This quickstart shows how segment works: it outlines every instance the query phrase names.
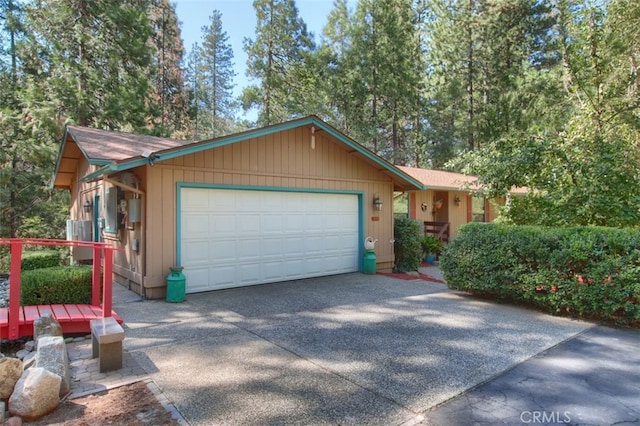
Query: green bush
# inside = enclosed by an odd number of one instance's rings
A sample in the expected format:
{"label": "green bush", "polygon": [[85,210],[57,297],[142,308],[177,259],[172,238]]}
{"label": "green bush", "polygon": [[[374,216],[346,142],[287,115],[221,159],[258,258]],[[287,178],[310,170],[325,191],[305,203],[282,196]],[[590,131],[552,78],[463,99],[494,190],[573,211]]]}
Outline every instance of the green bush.
{"label": "green bush", "polygon": [[640,324],[640,234],[637,230],[595,227],[581,227],[559,228],[489,224],[468,224],[461,228],[459,236],[451,241],[443,251],[440,264],[449,287],[505,301],[527,304],[551,313],[590,319],[597,319],[626,324]]}
{"label": "green bush", "polygon": [[[23,251],[21,267],[22,271],[59,266],[61,263],[61,255],[59,251],[55,250],[39,250],[37,251]],[[0,272],[6,273],[10,273],[10,261],[11,257],[8,250],[0,255]]]}
{"label": "green bush", "polygon": [[22,271],[23,271],[60,266],[61,262],[61,256],[59,251],[55,250],[42,250],[38,251],[27,251],[23,253],[22,260]]}
{"label": "green bush", "polygon": [[91,303],[92,287],[92,268],[89,266],[60,266],[48,268],[38,269],[23,272],[21,280],[21,305],[27,305],[54,304],[86,304]]}
{"label": "green bush", "polygon": [[421,241],[422,252],[423,256],[432,255],[437,255],[441,253],[443,245],[441,241],[437,237],[433,235],[426,235],[421,238],[420,243]]}
{"label": "green bush", "polygon": [[422,250],[421,243],[422,235],[420,223],[414,220],[406,218],[396,218],[394,221],[394,241],[395,261],[394,272],[404,272],[417,271],[422,261]]}

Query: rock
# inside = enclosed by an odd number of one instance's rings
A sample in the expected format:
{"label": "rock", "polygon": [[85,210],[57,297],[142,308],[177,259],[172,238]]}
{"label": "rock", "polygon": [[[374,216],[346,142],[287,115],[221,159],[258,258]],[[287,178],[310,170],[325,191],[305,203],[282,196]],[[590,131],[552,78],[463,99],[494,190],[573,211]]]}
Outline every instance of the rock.
{"label": "rock", "polygon": [[34,341],[32,340],[28,341],[27,341],[24,346],[24,349],[30,352],[34,351],[36,346]]}
{"label": "rock", "polygon": [[45,336],[63,336],[61,325],[51,316],[51,314],[47,312],[41,317],[36,319],[33,324],[34,328],[34,339],[33,339],[36,343],[36,347],[38,347],[38,341],[40,337]]}
{"label": "rock", "polygon": [[36,352],[31,352],[22,360],[23,364],[23,369],[25,370],[35,365],[36,357]]}
{"label": "rock", "polygon": [[6,405],[4,401],[0,401],[0,424],[4,424],[5,416],[5,409]]}
{"label": "rock", "polygon": [[15,355],[18,359],[22,360],[31,352],[25,349],[20,349],[22,350],[17,351]]}
{"label": "rock", "polygon": [[35,367],[26,370],[16,384],[14,391],[9,400],[9,413],[15,416],[19,416],[28,421],[35,420],[55,410],[60,402],[59,395],[60,384],[62,380],[59,376],[42,368]]}
{"label": "rock", "polygon": [[43,368],[57,375],[61,378],[61,382],[59,392],[60,397],[66,395],[70,390],[71,376],[70,372],[68,355],[64,339],[60,336],[41,336],[38,341],[38,349],[36,355],[36,362],[35,367],[39,368]]}
{"label": "rock", "polygon": [[20,360],[16,358],[5,357],[0,359],[0,400],[7,401],[11,395],[17,382],[23,373],[23,364]]}
{"label": "rock", "polygon": [[4,422],[4,426],[22,426],[23,422],[21,417],[17,417],[15,416],[9,418]]}

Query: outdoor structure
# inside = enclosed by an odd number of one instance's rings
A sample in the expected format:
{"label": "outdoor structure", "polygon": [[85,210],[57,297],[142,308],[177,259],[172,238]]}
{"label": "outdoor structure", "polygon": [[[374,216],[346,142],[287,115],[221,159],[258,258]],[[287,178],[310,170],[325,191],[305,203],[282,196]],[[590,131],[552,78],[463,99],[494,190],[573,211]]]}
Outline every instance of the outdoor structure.
{"label": "outdoor structure", "polygon": [[[119,250],[106,243],[47,239],[34,239],[0,238],[0,245],[10,245],[11,260],[10,271],[9,304],[8,308],[0,308],[0,337],[12,340],[25,336],[32,336],[34,331],[34,321],[46,315],[50,315],[58,321],[64,333],[85,333],[90,331],[90,324],[91,320],[113,317],[116,322],[122,323],[122,318],[112,310],[112,278],[111,269],[113,254]],[[91,304],[71,304],[21,305],[21,297],[22,255],[24,246],[64,246],[74,248],[80,248],[93,254]],[[101,271],[103,272],[101,281]]]}
{"label": "outdoor structure", "polygon": [[201,142],[174,140],[69,126],[64,134],[55,170],[54,187],[71,191],[70,217],[76,223],[91,223],[91,240],[110,242],[122,250],[114,253],[114,278],[147,298],[165,297],[166,278],[171,266],[184,266],[187,293],[359,271],[363,269],[364,239],[369,236],[376,239],[377,271],[390,271],[394,262],[393,241],[393,192],[423,190],[421,182],[384,160],[315,116],[308,117]]}
{"label": "outdoor structure", "polygon": [[[498,215],[494,204],[504,204],[505,199],[496,199],[493,204],[486,198],[473,196],[473,191],[478,189],[476,177],[452,172],[411,167],[399,166],[397,167],[426,186],[423,190],[410,191],[408,199],[409,205],[408,210],[410,218],[426,223],[427,232],[437,235],[445,235],[444,240],[457,236],[460,226],[473,221],[478,222],[492,222]],[[513,190],[511,194],[522,194],[526,190],[518,188]]]}

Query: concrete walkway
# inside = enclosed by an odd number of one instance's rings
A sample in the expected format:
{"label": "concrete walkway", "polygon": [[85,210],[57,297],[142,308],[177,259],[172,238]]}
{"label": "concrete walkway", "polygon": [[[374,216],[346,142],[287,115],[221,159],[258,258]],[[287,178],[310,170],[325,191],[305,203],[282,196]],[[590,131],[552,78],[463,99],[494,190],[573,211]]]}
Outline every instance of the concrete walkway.
{"label": "concrete walkway", "polygon": [[[352,424],[395,425],[423,423],[452,424],[493,424],[504,420],[511,424],[534,423],[517,411],[568,410],[575,419],[587,419],[591,402],[580,403],[577,392],[593,375],[592,368],[601,368],[599,356],[605,354],[613,364],[609,329],[596,327],[589,323],[553,317],[522,308],[491,303],[449,290],[445,285],[419,280],[408,281],[377,275],[351,274],[191,295],[184,303],[170,304],[163,301],[143,301],[122,287],[116,288],[114,308],[125,320],[125,348],[191,425],[284,424]],[[517,370],[534,362],[543,363],[530,369],[550,378],[539,391],[560,403],[553,405],[508,402],[508,416],[477,417],[478,413],[497,413],[500,400],[473,399],[483,384],[498,383],[498,389],[516,389],[497,382],[505,375],[507,385],[531,380],[529,372]],[[574,352],[588,353],[589,363],[578,362],[574,374],[568,370],[561,377],[554,369],[573,365]],[[636,331],[620,331],[628,334],[621,346],[640,354]],[[640,371],[636,360],[617,359],[618,373],[627,367]],[[552,385],[555,376],[562,384],[575,377],[577,383],[555,389]],[[565,361],[556,364],[553,351],[565,351]],[[632,402],[619,398],[632,414],[638,412]],[[572,406],[561,403],[568,400],[567,389],[574,389]],[[434,277],[437,269],[429,268],[420,271]],[[571,342],[583,342],[577,346],[561,349]],[[613,376],[617,387],[624,377]],[[602,381],[608,380],[608,372],[602,372]],[[602,388],[599,381],[590,390]],[[454,405],[463,399],[468,404]]]}

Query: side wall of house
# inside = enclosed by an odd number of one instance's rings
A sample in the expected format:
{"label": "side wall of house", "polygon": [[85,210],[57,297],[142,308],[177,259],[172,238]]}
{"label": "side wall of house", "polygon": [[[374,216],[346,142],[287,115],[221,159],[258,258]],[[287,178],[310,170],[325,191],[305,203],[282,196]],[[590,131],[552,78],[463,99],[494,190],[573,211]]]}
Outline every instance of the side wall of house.
{"label": "side wall of house", "polygon": [[[71,201],[70,212],[70,219],[84,223],[76,225],[72,235],[72,239],[87,239],[91,241],[104,241],[120,249],[114,252],[113,267],[115,280],[137,292],[142,293],[143,259],[141,250],[143,233],[141,223],[125,223],[114,232],[107,232],[104,226],[98,225],[104,222],[106,207],[106,188],[114,186],[101,180],[93,182],[80,182],[82,177],[96,170],[97,166],[91,166],[83,156],[79,161],[73,181],[70,188]],[[70,262],[75,263],[90,263],[92,259],[92,249],[72,247]],[[123,191],[123,196],[128,200],[134,196],[131,191]],[[144,167],[133,171],[137,174],[144,174]],[[77,146],[73,143],[69,145],[69,150],[77,150]],[[92,207],[86,212],[84,206],[87,202]],[[137,250],[134,249],[133,239],[138,241]]]}
{"label": "side wall of house", "polygon": [[[320,189],[331,191],[357,191],[363,193],[364,209],[362,220],[364,225],[364,234],[379,240],[376,246],[377,264],[378,271],[391,271],[394,259],[392,240],[393,229],[392,208],[393,184],[390,178],[360,156],[348,151],[348,147],[323,132],[316,132],[315,147],[311,146],[309,128],[303,127],[260,137],[157,163],[148,169],[147,184],[147,245],[146,256],[147,268],[144,283],[146,296],[150,298],[164,297],[166,276],[176,261],[176,196],[177,184],[186,182],[204,184],[227,185],[231,187]],[[372,201],[377,193],[383,202],[382,211],[375,211]]]}

